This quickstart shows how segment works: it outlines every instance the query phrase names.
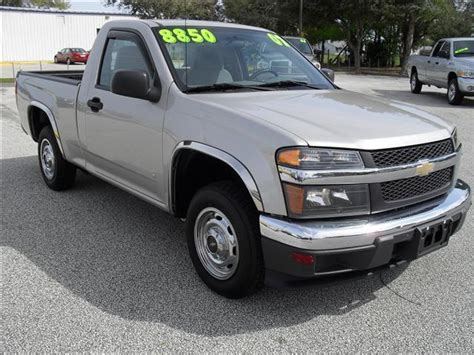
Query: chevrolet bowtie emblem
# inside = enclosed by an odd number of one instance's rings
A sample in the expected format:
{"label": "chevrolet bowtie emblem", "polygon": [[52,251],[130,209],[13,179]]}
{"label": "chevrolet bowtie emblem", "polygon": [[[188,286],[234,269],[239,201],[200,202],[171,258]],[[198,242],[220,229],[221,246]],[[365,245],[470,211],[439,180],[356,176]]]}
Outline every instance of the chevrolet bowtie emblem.
{"label": "chevrolet bowtie emblem", "polygon": [[419,176],[426,176],[433,172],[434,168],[434,164],[432,163],[420,161],[420,165],[416,167],[416,174]]}

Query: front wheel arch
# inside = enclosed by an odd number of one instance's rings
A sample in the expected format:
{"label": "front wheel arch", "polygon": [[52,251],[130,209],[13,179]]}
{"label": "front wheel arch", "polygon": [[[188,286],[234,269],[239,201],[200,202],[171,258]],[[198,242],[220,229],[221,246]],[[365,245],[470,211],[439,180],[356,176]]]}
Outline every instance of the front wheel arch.
{"label": "front wheel arch", "polygon": [[[256,183],[249,171],[242,163],[231,155],[221,150],[205,144],[187,141],[179,143],[174,151],[170,170],[169,187],[169,200],[170,210],[177,217],[185,217],[190,202],[193,196],[201,187],[218,181],[227,180],[232,180],[242,187],[244,191],[247,191],[257,210],[263,212],[264,208],[261,196]],[[193,173],[197,174],[198,179],[193,178]],[[187,182],[192,180],[192,185]]]}

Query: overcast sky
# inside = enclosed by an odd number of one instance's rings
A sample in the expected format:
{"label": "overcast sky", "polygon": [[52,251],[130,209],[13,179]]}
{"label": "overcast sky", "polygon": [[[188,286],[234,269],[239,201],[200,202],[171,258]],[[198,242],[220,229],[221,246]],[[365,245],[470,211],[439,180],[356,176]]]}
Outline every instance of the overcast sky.
{"label": "overcast sky", "polygon": [[85,11],[94,11],[115,12],[119,12],[116,8],[103,5],[103,2],[99,0],[69,0],[71,5],[70,9],[72,10]]}

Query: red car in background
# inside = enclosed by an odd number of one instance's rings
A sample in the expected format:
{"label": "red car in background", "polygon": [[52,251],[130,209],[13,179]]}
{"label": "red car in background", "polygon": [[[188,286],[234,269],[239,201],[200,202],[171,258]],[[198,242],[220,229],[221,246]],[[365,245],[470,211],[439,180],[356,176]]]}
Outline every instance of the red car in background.
{"label": "red car in background", "polygon": [[82,63],[86,64],[90,53],[81,48],[65,48],[61,50],[54,56],[54,62],[57,63],[64,63],[69,64],[78,63]]}

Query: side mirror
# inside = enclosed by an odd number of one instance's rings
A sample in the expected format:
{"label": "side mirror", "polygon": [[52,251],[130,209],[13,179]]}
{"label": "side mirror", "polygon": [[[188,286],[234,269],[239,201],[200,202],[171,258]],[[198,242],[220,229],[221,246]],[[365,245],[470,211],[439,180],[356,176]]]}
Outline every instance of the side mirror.
{"label": "side mirror", "polygon": [[321,68],[321,72],[333,82],[335,81],[335,74],[333,70],[326,68]]}
{"label": "side mirror", "polygon": [[[161,96],[161,89],[160,85],[153,85],[147,72],[139,70],[118,69],[113,75],[111,82],[111,90],[114,94],[146,100],[153,102],[158,102]],[[156,80],[154,81],[158,82],[160,81]]]}

